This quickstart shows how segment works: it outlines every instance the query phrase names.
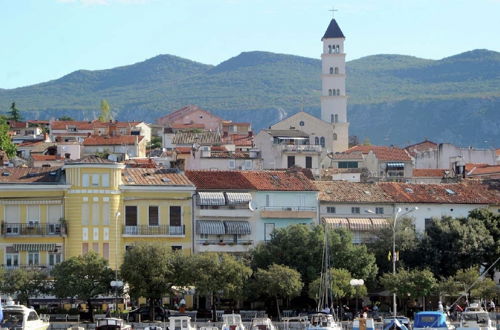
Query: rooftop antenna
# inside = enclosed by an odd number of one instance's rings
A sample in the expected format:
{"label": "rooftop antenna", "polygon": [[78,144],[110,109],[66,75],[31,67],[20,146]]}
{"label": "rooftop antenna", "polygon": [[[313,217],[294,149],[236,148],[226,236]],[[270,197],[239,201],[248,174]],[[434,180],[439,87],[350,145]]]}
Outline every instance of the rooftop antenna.
{"label": "rooftop antenna", "polygon": [[332,6],[332,9],[328,10],[332,12],[332,19],[334,19],[334,15],[337,10],[338,12],[338,9],[334,9],[336,8]]}

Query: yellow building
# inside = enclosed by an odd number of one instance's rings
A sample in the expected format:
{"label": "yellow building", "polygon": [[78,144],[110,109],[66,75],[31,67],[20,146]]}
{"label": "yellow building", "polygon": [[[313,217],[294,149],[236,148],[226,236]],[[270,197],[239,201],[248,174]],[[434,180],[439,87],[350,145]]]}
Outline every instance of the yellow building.
{"label": "yellow building", "polygon": [[0,241],[0,259],[4,268],[29,267],[50,268],[65,259],[93,250],[108,260],[111,268],[120,267],[126,249],[138,242],[158,242],[170,246],[175,250],[181,249],[189,255],[192,251],[192,196],[196,189],[183,173],[170,173],[167,169],[145,168],[125,168],[125,164],[108,161],[91,155],[76,161],[67,162],[63,168],[4,168],[0,177],[0,216],[3,216]]}

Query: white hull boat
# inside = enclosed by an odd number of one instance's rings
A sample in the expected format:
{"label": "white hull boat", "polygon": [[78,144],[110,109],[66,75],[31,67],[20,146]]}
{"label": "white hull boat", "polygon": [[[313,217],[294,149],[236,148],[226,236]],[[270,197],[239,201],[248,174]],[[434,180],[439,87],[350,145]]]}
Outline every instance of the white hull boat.
{"label": "white hull boat", "polygon": [[0,330],[46,330],[50,325],[50,323],[40,318],[35,310],[22,305],[17,305],[12,301],[7,301],[6,305],[2,306],[3,310],[3,319],[0,324]]}

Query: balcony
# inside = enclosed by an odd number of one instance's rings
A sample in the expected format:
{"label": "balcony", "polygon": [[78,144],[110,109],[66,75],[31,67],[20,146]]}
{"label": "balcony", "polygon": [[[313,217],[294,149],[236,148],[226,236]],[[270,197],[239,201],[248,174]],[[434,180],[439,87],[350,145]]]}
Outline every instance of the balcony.
{"label": "balcony", "polygon": [[322,151],[322,146],[320,145],[279,145],[281,152],[300,153],[304,152],[313,153],[321,153]]}
{"label": "balcony", "polygon": [[4,269],[5,270],[9,270],[22,269],[33,270],[42,272],[47,273],[51,271],[56,266],[54,265],[44,264],[28,265],[24,264],[20,265],[10,265],[2,264],[0,267]]}
{"label": "balcony", "polygon": [[239,240],[236,242],[233,240],[197,240],[197,246],[198,252],[225,252],[232,253],[247,252],[251,248],[253,244],[253,240]]}
{"label": "balcony", "polygon": [[66,224],[60,223],[38,224],[40,223],[12,223],[2,222],[1,231],[2,235],[8,237],[21,237],[44,236],[66,236],[67,231]]}
{"label": "balcony", "polygon": [[249,208],[247,204],[243,206],[233,206],[235,207],[229,206],[213,206],[209,208],[199,208],[199,216],[204,217],[226,217],[239,218],[252,217],[252,212]]}
{"label": "balcony", "polygon": [[300,206],[280,206],[278,207],[263,207],[260,213],[262,218],[286,218],[307,219],[316,218],[316,207]]}
{"label": "balcony", "polygon": [[142,236],[149,237],[155,236],[160,237],[185,237],[185,225],[180,226],[160,225],[156,226],[142,225],[138,225],[136,226],[123,226],[122,236],[127,237],[138,237]]}

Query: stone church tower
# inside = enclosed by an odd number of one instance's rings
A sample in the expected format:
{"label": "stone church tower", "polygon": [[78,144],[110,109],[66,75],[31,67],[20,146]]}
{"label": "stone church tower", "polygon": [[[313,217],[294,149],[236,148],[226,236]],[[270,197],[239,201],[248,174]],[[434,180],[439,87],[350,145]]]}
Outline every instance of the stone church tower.
{"label": "stone church tower", "polygon": [[322,62],[322,76],[321,113],[321,119],[326,122],[330,123],[333,127],[332,145],[330,150],[334,152],[340,152],[345,151],[348,147],[349,136],[348,131],[349,124],[347,118],[346,72],[346,65],[344,47],[345,37],[335,19],[332,19],[322,39],[323,45],[323,52],[321,56]]}

